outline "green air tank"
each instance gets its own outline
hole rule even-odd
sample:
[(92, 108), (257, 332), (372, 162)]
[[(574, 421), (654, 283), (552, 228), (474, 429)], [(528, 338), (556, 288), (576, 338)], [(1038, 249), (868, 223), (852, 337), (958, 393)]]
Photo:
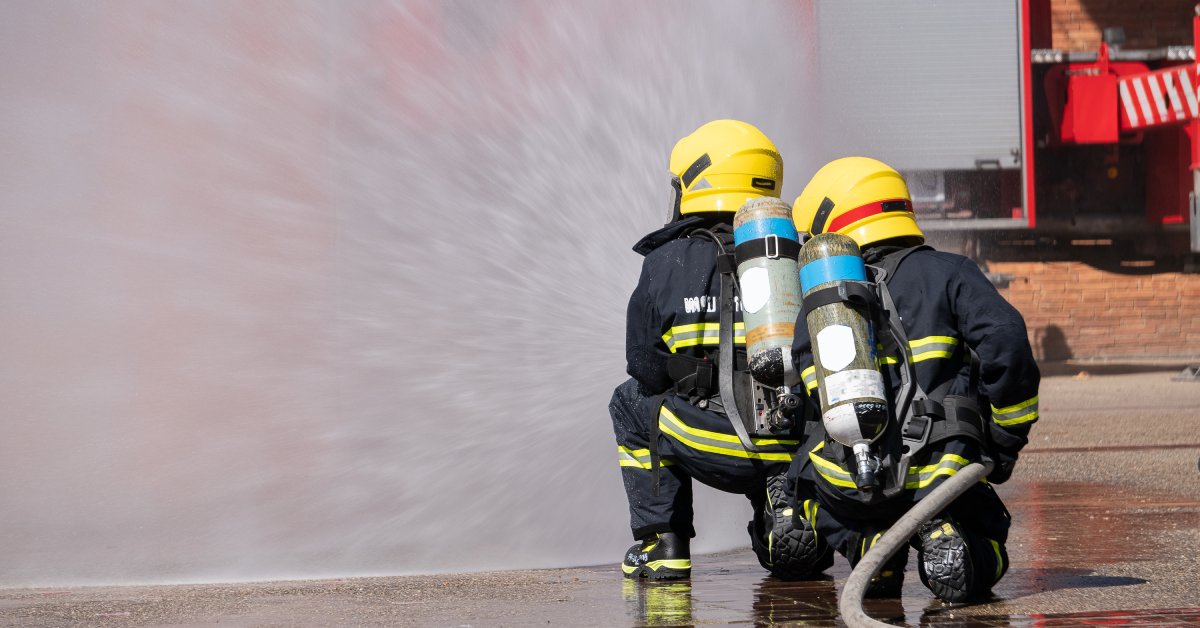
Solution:
[(856, 283), (862, 288), (868, 286), (866, 269), (857, 244), (849, 237), (836, 233), (822, 233), (804, 243), (799, 257), (800, 279), (807, 310), (806, 321), (811, 341), (824, 427), (831, 438), (853, 450), (857, 468), (855, 478), (858, 488), (866, 490), (877, 487), (874, 474), (879, 462), (870, 452), (870, 444), (882, 434), (887, 424), (888, 408), (883, 379), (878, 367), (873, 325), (863, 308), (850, 305), (844, 297), (852, 294), (849, 284)]

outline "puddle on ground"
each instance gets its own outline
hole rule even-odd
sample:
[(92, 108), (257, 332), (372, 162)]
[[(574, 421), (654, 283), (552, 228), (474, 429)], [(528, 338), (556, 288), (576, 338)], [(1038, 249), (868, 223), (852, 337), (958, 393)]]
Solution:
[[(1171, 548), (1153, 546), (1160, 532), (1200, 528), (1200, 501), (1183, 500), (1177, 495), (1154, 495), (1114, 486), (1080, 483), (1043, 483), (1027, 482), (1005, 497), (1015, 522), (1008, 544), (1016, 564), (996, 588), (996, 601), (1013, 601), (1037, 593), (1068, 589), (1125, 587), (1147, 582), (1139, 578), (1102, 575), (1087, 567), (1152, 559)], [(827, 579), (810, 582), (783, 582), (768, 577), (748, 551), (698, 557), (691, 582), (648, 583), (623, 580), (620, 585), (628, 617), (633, 625), (668, 626), (733, 623), (761, 626), (792, 625), (839, 626), (837, 581), (844, 581), (850, 570), (840, 556)], [(865, 609), (875, 619), (897, 624), (932, 626), (1200, 625), (1200, 608), (1184, 608), (1043, 615), (987, 614), (987, 605), (975, 605), (970, 616), (962, 614), (963, 605), (947, 605), (936, 600), (920, 583), (915, 570), (916, 553), (911, 552), (902, 599), (866, 600)]]

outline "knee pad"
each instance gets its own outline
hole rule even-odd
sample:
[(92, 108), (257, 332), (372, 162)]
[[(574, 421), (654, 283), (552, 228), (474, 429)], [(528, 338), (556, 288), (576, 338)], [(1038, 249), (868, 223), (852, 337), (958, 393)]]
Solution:
[(766, 489), (767, 498), (762, 508), (758, 509), (748, 528), (756, 555), (761, 565), (776, 577), (788, 580), (808, 579), (831, 567), (833, 560), (831, 548), (819, 538), (811, 522), (801, 513), (793, 512), (786, 495), (784, 475), (769, 478)]

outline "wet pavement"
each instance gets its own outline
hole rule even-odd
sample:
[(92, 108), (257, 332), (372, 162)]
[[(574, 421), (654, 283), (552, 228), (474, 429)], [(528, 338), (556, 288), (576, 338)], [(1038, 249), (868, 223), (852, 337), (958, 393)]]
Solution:
[[(1171, 381), (1178, 369), (1108, 375), (1078, 374), (1078, 369), (1066, 369), (1075, 373), (1046, 378), (1042, 391), (1041, 420), (1011, 482), (998, 487), (1015, 519), (1008, 549), (1014, 565), (986, 604), (948, 605), (935, 601), (919, 582), (911, 555), (902, 598), (867, 601), (867, 612), (874, 617), (897, 624), (948, 626), (1159, 626), (1200, 625), (1200, 382)], [(850, 570), (840, 558), (825, 580), (791, 583), (767, 578), (748, 549), (696, 557), (691, 581), (654, 584), (623, 580), (615, 565), (566, 569), (455, 575), (240, 584), (0, 590), (0, 626), (187, 626), (203, 625), (264, 626), (356, 625), (449, 626), (520, 626), (837, 625), (837, 595)]]

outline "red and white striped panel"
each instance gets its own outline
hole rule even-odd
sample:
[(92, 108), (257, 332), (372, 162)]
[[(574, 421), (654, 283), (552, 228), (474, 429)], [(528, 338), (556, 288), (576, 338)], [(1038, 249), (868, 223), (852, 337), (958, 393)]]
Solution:
[(1145, 74), (1127, 76), (1119, 78), (1119, 94), (1121, 106), (1121, 130), (1134, 130), (1164, 124), (1188, 120), (1200, 117), (1200, 97), (1198, 93), (1200, 86), (1200, 64), (1173, 67)]

